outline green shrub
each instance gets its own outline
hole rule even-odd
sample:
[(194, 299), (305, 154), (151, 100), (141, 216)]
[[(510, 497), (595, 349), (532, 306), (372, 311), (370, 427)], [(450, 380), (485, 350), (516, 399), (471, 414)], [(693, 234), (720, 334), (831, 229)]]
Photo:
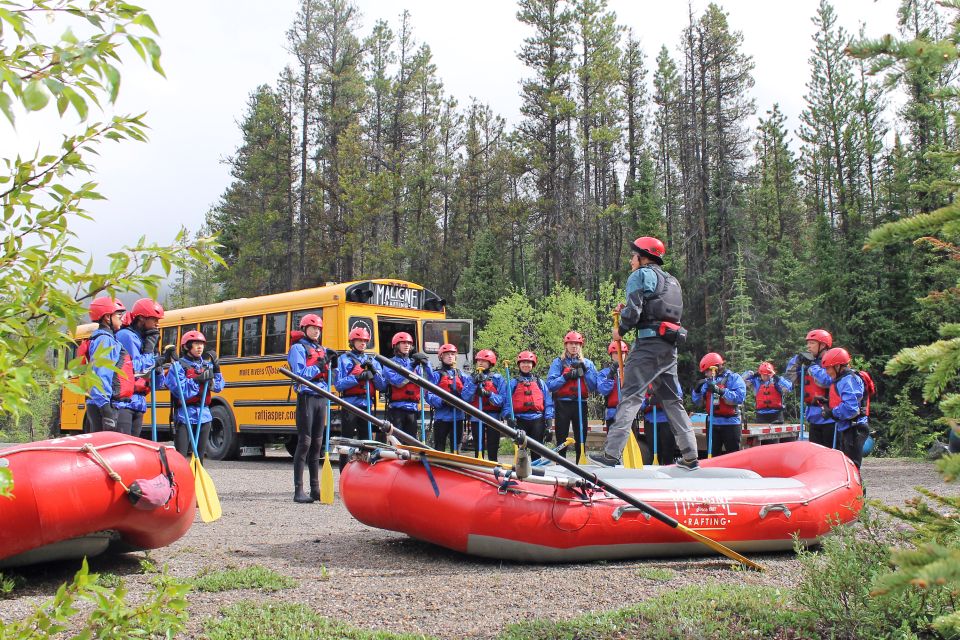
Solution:
[(11, 596), (15, 589), (23, 584), (24, 580), (21, 576), (15, 574), (13, 575), (6, 575), (0, 572), (0, 599), (7, 598)]
[(417, 635), (400, 635), (387, 632), (361, 630), (324, 618), (304, 605), (291, 603), (261, 603), (249, 601), (237, 603), (221, 609), (218, 616), (209, 618), (203, 623), (208, 640), (239, 640), (251, 638), (269, 638), (273, 640), (314, 640), (318, 638), (336, 638), (340, 640), (414, 640), (428, 637)]
[[(93, 638), (100, 640), (126, 640), (132, 637), (149, 638), (171, 638), (184, 629), (187, 618), (185, 595), (189, 589), (188, 585), (179, 582), (164, 574), (159, 577), (155, 586), (138, 605), (132, 606), (126, 602), (127, 593), (123, 585), (110, 589), (100, 585), (97, 574), (90, 574), (85, 560), (70, 584), (61, 585), (55, 596), (26, 618), (5, 623), (0, 620), (0, 640), (21, 640), (45, 638), (64, 633), (69, 629), (80, 629), (76, 634), (67, 636), (73, 640)], [(86, 601), (94, 606), (80, 623), (72, 619), (79, 613), (78, 601)]]
[(238, 568), (231, 567), (224, 570), (202, 572), (190, 581), (193, 588), (198, 591), (211, 592), (218, 592), (241, 589), (258, 589), (271, 592), (293, 587), (297, 585), (296, 580), (260, 565)]

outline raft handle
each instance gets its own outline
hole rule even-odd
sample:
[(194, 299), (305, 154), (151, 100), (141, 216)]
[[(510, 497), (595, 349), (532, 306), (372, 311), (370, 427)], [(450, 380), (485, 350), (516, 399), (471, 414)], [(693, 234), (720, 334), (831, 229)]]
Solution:
[(788, 520), (792, 514), (790, 509), (784, 504), (778, 503), (776, 504), (769, 504), (762, 507), (759, 513), (759, 518), (764, 519), (771, 511), (782, 511)]
[(618, 521), (625, 513), (642, 513), (647, 521), (649, 522), (651, 515), (638, 508), (630, 506), (619, 506), (613, 511), (612, 515), (613, 521)]

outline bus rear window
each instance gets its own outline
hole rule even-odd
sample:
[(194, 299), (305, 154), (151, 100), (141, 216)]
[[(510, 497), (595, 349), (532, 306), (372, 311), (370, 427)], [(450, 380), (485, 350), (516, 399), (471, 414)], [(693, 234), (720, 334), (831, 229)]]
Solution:
[(316, 309), (311, 309), (295, 311), (292, 314), (292, 329), (296, 329), (299, 330), (300, 326), (300, 321), (305, 315), (314, 314), (323, 318), (323, 310), (321, 307)]
[(243, 324), (242, 357), (255, 356), (261, 355), (261, 346), (263, 331), (263, 317), (261, 316), (243, 318)]
[(171, 327), (167, 327), (162, 330), (162, 344), (164, 348), (167, 345), (175, 345), (179, 351), (178, 334), (178, 328), (175, 326)]
[(220, 324), (219, 345), (219, 357), (236, 357), (238, 352), (239, 319), (222, 320)]
[(264, 351), (265, 355), (278, 354), (285, 353), (286, 349), (287, 317), (286, 312), (266, 315), (266, 330), (265, 347)]
[(212, 350), (216, 353), (218, 353), (218, 324), (215, 320), (211, 322), (205, 322), (200, 324), (200, 330), (207, 340), (206, 347), (207, 350)]

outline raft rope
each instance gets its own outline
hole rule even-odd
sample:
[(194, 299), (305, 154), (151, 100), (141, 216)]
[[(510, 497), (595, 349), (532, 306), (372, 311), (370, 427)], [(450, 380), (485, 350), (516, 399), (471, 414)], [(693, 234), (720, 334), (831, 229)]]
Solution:
[(594, 512), (589, 508), (593, 506), (592, 496), (588, 494), (586, 500), (575, 500), (590, 510), (586, 511), (587, 516), (579, 527), (573, 528), (563, 528), (558, 522), (555, 513), (556, 506), (560, 499), (557, 493), (559, 487), (555, 485), (553, 499), (551, 505), (550, 513), (551, 523), (559, 530), (565, 532), (577, 532), (584, 528), (589, 522)]
[(125, 492), (129, 492), (129, 488), (124, 484), (120, 476), (100, 454), (92, 444), (87, 443), (80, 447), (80, 451), (88, 454), (99, 464), (105, 469), (111, 479), (119, 483)]

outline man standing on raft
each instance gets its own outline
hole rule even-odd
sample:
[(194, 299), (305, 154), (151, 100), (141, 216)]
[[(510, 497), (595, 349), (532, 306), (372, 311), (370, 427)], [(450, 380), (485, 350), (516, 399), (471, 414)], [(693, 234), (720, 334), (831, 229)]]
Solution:
[[(661, 402), (682, 456), (675, 461), (678, 466), (690, 470), (698, 469), (696, 441), (691, 423), (678, 394), (677, 365), (677, 345), (685, 340), (687, 331), (680, 326), (683, 305), (681, 288), (676, 278), (661, 269), (665, 248), (661, 241), (652, 237), (639, 237), (630, 246), (632, 272), (626, 283), (626, 304), (619, 307), (621, 331), (636, 330), (636, 340), (626, 360), (620, 403), (608, 432), (604, 453), (589, 456), (595, 463), (605, 466), (619, 465), (628, 437), (630, 428), (643, 402), (645, 393), (651, 384), (653, 393)], [(621, 332), (614, 328), (612, 340), (621, 340)]]

